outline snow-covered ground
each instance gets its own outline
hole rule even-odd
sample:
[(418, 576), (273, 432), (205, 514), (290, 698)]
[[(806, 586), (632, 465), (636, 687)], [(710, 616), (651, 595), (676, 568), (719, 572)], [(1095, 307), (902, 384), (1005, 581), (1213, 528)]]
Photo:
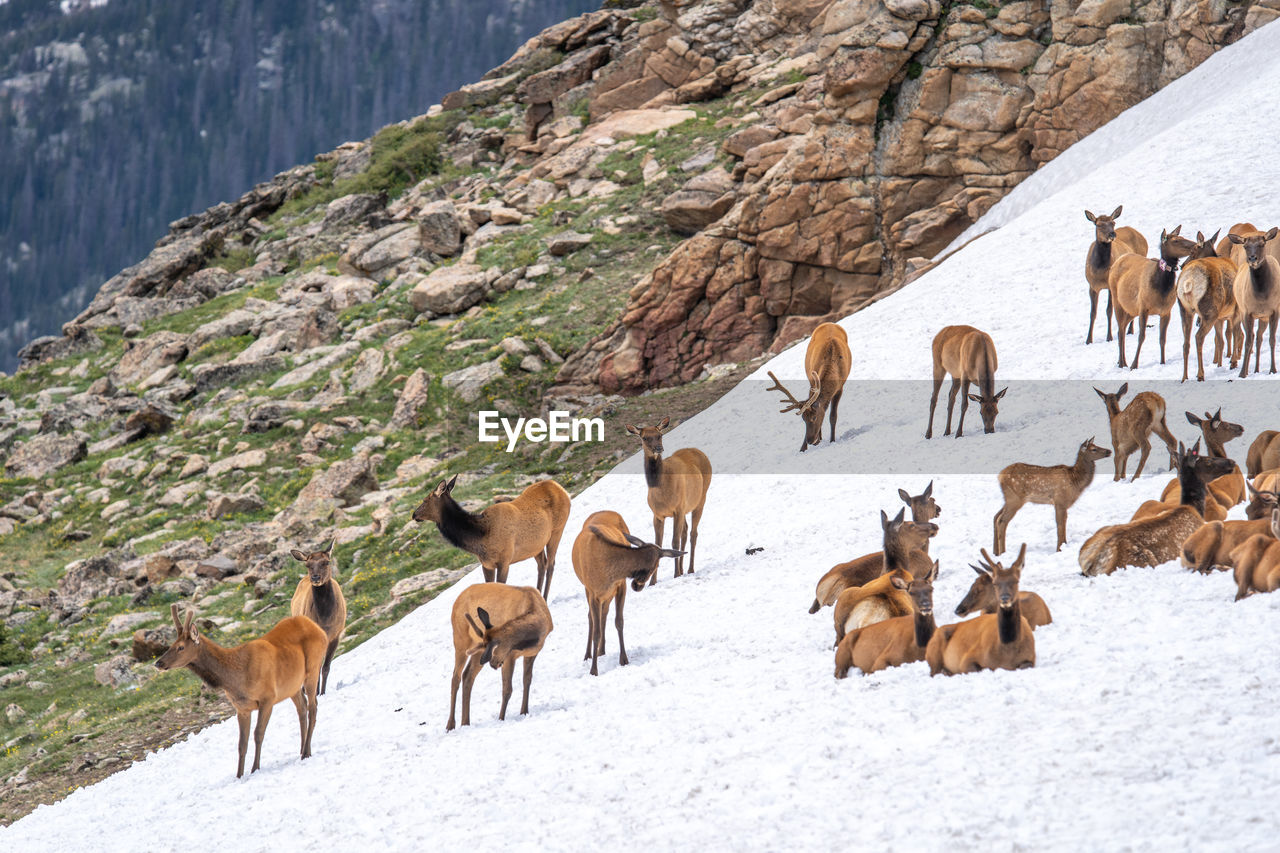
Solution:
[[(616, 508), (641, 536), (650, 528), (639, 462), (634, 457), (576, 499), (549, 602), (557, 626), (537, 660), (529, 716), (498, 722), (499, 678), (488, 669), (476, 680), (472, 726), (445, 734), (452, 656), (449, 611), (464, 582), (335, 663), (316, 729), (313, 760), (299, 763), (292, 713), (278, 712), (266, 736), (262, 771), (235, 780), (235, 723), (220, 724), (0, 831), (5, 850), (331, 849), (586, 848), (830, 849), (1275, 849), (1280, 828), (1273, 802), (1280, 778), (1275, 662), (1280, 596), (1255, 596), (1237, 604), (1229, 577), (1190, 574), (1173, 564), (1085, 580), (1075, 564), (1080, 542), (1102, 524), (1123, 520), (1169, 478), (1163, 452), (1154, 451), (1143, 479), (1111, 483), (1109, 459), (1069, 515), (1067, 548), (1054, 554), (1052, 510), (1028, 505), (1010, 525), (1009, 543), (1031, 542), (1022, 584), (1047, 600), (1055, 621), (1038, 632), (1036, 669), (931, 679), (923, 664), (834, 681), (831, 610), (807, 614), (815, 582), (832, 564), (879, 548), (878, 510), (898, 510), (897, 487), (917, 493), (932, 476), (942, 513), (931, 553), (942, 561), (934, 604), (944, 617), (962, 597), (1000, 501), (992, 472), (1012, 461), (1068, 462), (1089, 434), (1109, 444), (1105, 416), (1088, 383), (1141, 390), (1180, 376), (1181, 331), (1174, 321), (1170, 364), (1161, 366), (1150, 336), (1137, 372), (1116, 369), (1114, 344), (1083, 345), (1087, 298), (1081, 263), (1093, 231), (1082, 212), (1126, 206), (1122, 219), (1154, 240), (1162, 226), (1214, 230), (1242, 220), (1277, 222), (1274, 116), (1280, 113), (1280, 27), (1265, 27), (1098, 132), (1036, 175), (983, 221), (1002, 225), (899, 293), (844, 321), (855, 356), (837, 441), (799, 454), (799, 418), (780, 415), (760, 373), (668, 436), (667, 449), (699, 445), (717, 467), (698, 542), (697, 575), (673, 581), (668, 562), (656, 587), (628, 597), (626, 628), (631, 666), (618, 668), (613, 630), (598, 679), (587, 675), (585, 603), (568, 559), (572, 541), (590, 511)], [(1000, 353), (1000, 386), (1011, 385), (995, 435), (984, 435), (972, 408), (966, 438), (923, 440), (932, 335), (947, 323), (972, 323), (992, 333)], [(1280, 426), (1275, 382), (1212, 370), (1209, 383), (1157, 386), (1169, 402), (1169, 426), (1184, 441), (1196, 437), (1181, 412), (1217, 407), (1247, 430), (1230, 448), (1239, 460), (1258, 429)], [(767, 365), (785, 379), (801, 377), (802, 346)], [(533, 583), (532, 563), (513, 568), (512, 582)]]

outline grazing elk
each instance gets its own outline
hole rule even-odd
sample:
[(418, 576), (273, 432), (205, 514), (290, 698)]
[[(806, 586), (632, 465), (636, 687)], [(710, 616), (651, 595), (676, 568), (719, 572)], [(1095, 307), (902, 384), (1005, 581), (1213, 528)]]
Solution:
[(317, 711), (317, 697), (327, 641), (324, 630), (304, 616), (287, 616), (262, 637), (235, 647), (224, 647), (203, 636), (193, 623), (195, 612), (189, 609), (185, 625), (180, 621), (176, 603), (171, 605), (171, 613), (177, 632), (175, 643), (154, 663), (161, 671), (185, 666), (211, 688), (221, 689), (236, 712), (239, 730), (237, 779), (243, 776), (252, 712), (258, 712), (254, 733), (255, 753), (251, 773), (259, 769), (263, 737), (275, 704), (291, 698), (297, 710), (301, 735), (301, 759), (309, 758)]
[(1095, 391), (1104, 402), (1109, 422), (1114, 454), (1114, 481), (1120, 481), (1125, 477), (1128, 459), (1134, 450), (1141, 450), (1139, 462), (1132, 480), (1136, 480), (1142, 471), (1151, 449), (1150, 436), (1153, 432), (1163, 440), (1172, 459), (1177, 443), (1167, 426), (1165, 401), (1158, 393), (1147, 391), (1139, 392), (1124, 409), (1120, 409), (1119, 400), (1128, 390), (1127, 381), (1112, 395), (1094, 387)]
[[(1233, 284), (1237, 318), (1243, 325), (1245, 337), (1242, 352), (1240, 378), (1248, 377), (1250, 353), (1254, 353), (1254, 372), (1259, 373), (1264, 322), (1269, 329), (1271, 360), (1269, 373), (1276, 373), (1275, 352), (1277, 322), (1280, 318), (1280, 262), (1268, 253), (1265, 244), (1276, 237), (1279, 229), (1273, 228), (1264, 234), (1256, 233), (1245, 235), (1229, 234), (1230, 241), (1243, 247), (1243, 263), (1239, 264)], [(1254, 351), (1255, 319), (1257, 344)]]
[(782, 413), (797, 411), (805, 425), (805, 438), (799, 451), (804, 452), (808, 446), (820, 444), (822, 437), (822, 421), (830, 409), (830, 441), (835, 442), (838, 408), (851, 366), (851, 355), (845, 330), (836, 323), (821, 323), (814, 331), (806, 349), (805, 370), (810, 385), (809, 396), (804, 400), (799, 400), (786, 389), (772, 372), (767, 373), (775, 383), (766, 390), (781, 392), (784, 396)]
[(1218, 233), (1207, 239), (1197, 231), (1197, 241), (1177, 280), (1177, 298), (1184, 337), (1183, 352), (1184, 369), (1182, 381), (1187, 381), (1193, 320), (1200, 322), (1196, 335), (1196, 350), (1198, 362), (1197, 381), (1204, 381), (1204, 341), (1212, 329), (1215, 336), (1213, 363), (1222, 367), (1224, 349), (1230, 349), (1234, 337), (1231, 329), (1235, 306), (1233, 286), (1236, 268), (1231, 259), (1215, 256), (1212, 245)]
[(347, 613), (346, 601), (339, 584), (333, 576), (333, 550), (336, 540), (332, 540), (327, 549), (308, 553), (295, 549), (290, 552), (293, 557), (307, 566), (307, 574), (299, 582), (291, 600), (291, 615), (308, 617), (323, 629), (328, 640), (328, 644), (323, 662), (320, 694), (325, 695), (330, 666), (340, 639), (344, 630)]
[(1114, 307), (1117, 324), (1117, 336), (1119, 355), (1118, 366), (1127, 367), (1125, 344), (1125, 328), (1130, 320), (1137, 319), (1138, 340), (1131, 369), (1137, 369), (1141, 349), (1145, 339), (1146, 323), (1149, 316), (1156, 315), (1160, 320), (1160, 332), (1161, 364), (1165, 362), (1167, 330), (1176, 296), (1176, 273), (1179, 259), (1188, 255), (1192, 248), (1192, 242), (1180, 236), (1180, 225), (1171, 232), (1162, 231), (1160, 241), (1160, 258), (1150, 259), (1138, 254), (1127, 254), (1114, 260), (1109, 276), (1109, 286), (1114, 296)]
[(1224, 570), (1233, 567), (1231, 555), (1234, 549), (1255, 535), (1268, 533), (1270, 526), (1269, 517), (1252, 520), (1209, 521), (1196, 530), (1183, 542), (1181, 550), (1181, 562), (1184, 567), (1204, 573), (1216, 570)]
[[(963, 391), (959, 421), (956, 432), (956, 439), (962, 436), (963, 424), (969, 399), (979, 404), (985, 434), (994, 432), (999, 400), (1006, 394), (1007, 387), (996, 393), (994, 389), (994, 376), (998, 366), (994, 342), (987, 333), (966, 325), (946, 326), (936, 334), (932, 344), (933, 370), (933, 382), (926, 439), (932, 438), (934, 414), (940, 389), (945, 376), (949, 373), (952, 377), (944, 435), (950, 434), (954, 403), (958, 391)], [(978, 385), (979, 393), (969, 394), (970, 384)]]
[(1273, 469), (1262, 473), (1255, 479), (1253, 484), (1246, 483), (1246, 488), (1251, 499), (1246, 507), (1246, 518), (1252, 520), (1269, 518), (1272, 510), (1280, 505), (1280, 469)]
[(908, 568), (908, 554), (918, 549), (928, 554), (928, 540), (937, 534), (939, 528), (928, 520), (940, 511), (930, 498), (928, 503), (916, 504), (916, 497), (910, 500), (913, 517), (912, 521), (904, 521), (902, 511), (892, 522), (882, 510), (882, 551), (869, 554), (833, 567), (818, 582), (809, 614), (817, 613), (823, 606), (832, 606), (845, 589), (861, 586), (896, 568)]
[[(1234, 466), (1230, 473), (1207, 484), (1208, 493), (1206, 497), (1206, 521), (1224, 519), (1228, 509), (1245, 500), (1246, 482), (1238, 466)], [(1225, 443), (1243, 435), (1243, 426), (1222, 419), (1220, 407), (1214, 414), (1206, 413), (1202, 419), (1190, 411), (1184, 412), (1189, 423), (1200, 428), (1204, 438), (1207, 455), (1218, 458), (1229, 458), (1225, 451)], [(1161, 495), (1161, 502), (1176, 506), (1180, 495), (1179, 481), (1175, 478), (1167, 484)]]
[(850, 631), (837, 644), (835, 658), (835, 677), (840, 680), (846, 677), (850, 668), (856, 666), (866, 675), (886, 668), (924, 660), (926, 648), (936, 628), (932, 601), (933, 585), (938, 573), (938, 562), (934, 561), (930, 572), (922, 577), (911, 579), (907, 591), (915, 610), (914, 614), (892, 618)]
[[(955, 610), (955, 616), (964, 617), (973, 613), (996, 614), (999, 608), (999, 598), (996, 588), (994, 576), (989, 569), (970, 564), (977, 575), (965, 596)], [(1044, 600), (1035, 592), (1020, 590), (1016, 596), (1022, 615), (1032, 629), (1052, 623), (1052, 616)]]
[(597, 658), (605, 653), (605, 622), (611, 602), (615, 604), (615, 619), (619, 648), (619, 665), (624, 666), (629, 663), (623, 636), (623, 613), (628, 579), (634, 592), (641, 591), (662, 557), (678, 557), (683, 553), (646, 543), (631, 534), (621, 514), (608, 510), (595, 512), (587, 518), (572, 547), (572, 561), (575, 572), (585, 588), (589, 615), (589, 637), (584, 659), (592, 659), (591, 674), (598, 675)]
[(1093, 480), (1097, 460), (1110, 456), (1111, 452), (1105, 448), (1097, 446), (1091, 437), (1080, 445), (1074, 465), (1039, 466), (1025, 463), (1013, 463), (996, 475), (1004, 498), (1004, 504), (994, 517), (994, 554), (1001, 555), (1005, 549), (1007, 526), (1020, 508), (1027, 503), (1054, 505), (1057, 525), (1057, 551), (1065, 544), (1067, 511)]
[(451, 705), (446, 730), (455, 729), (455, 708), (459, 684), (463, 689), (461, 725), (470, 725), (470, 702), (472, 687), (479, 670), (486, 663), (502, 671), (502, 699), (499, 719), (503, 721), (512, 690), (512, 677), (516, 660), (523, 657), (523, 697), (520, 715), (528, 714), (529, 695), (534, 661), (554, 626), (544, 596), (536, 588), (509, 586), (504, 583), (485, 582), (468, 587), (456, 598), (451, 614), (455, 662), (451, 684)]
[(494, 504), (478, 513), (466, 512), (451, 495), (458, 478), (456, 474), (452, 479), (442, 481), (413, 512), (412, 518), (418, 522), (433, 521), (448, 543), (477, 556), (486, 582), (506, 583), (510, 564), (533, 557), (537, 566), (537, 587), (544, 597), (548, 596), (558, 546), (570, 511), (571, 496), (554, 480), (544, 480), (532, 484), (514, 499)]
[(1231, 551), (1231, 561), (1237, 586), (1236, 602), (1255, 592), (1266, 593), (1280, 588), (1280, 508), (1273, 511), (1267, 532), (1255, 535)]
[(1148, 249), (1147, 240), (1133, 227), (1115, 228), (1115, 220), (1122, 212), (1122, 206), (1118, 206), (1110, 216), (1085, 211), (1086, 218), (1095, 225), (1095, 238), (1087, 253), (1085, 273), (1090, 292), (1090, 322), (1085, 344), (1093, 343), (1093, 329), (1097, 311), (1098, 298), (1101, 291), (1107, 291), (1107, 302), (1105, 310), (1107, 323), (1107, 342), (1112, 341), (1112, 295), (1109, 288), (1109, 275), (1114, 259), (1130, 252), (1144, 257)]
[(1247, 476), (1251, 479), (1255, 478), (1264, 471), (1280, 467), (1280, 431), (1274, 430), (1265, 430), (1260, 433), (1251, 444), (1246, 454), (1246, 468)]
[[(626, 426), (627, 432), (640, 438), (643, 450), (645, 479), (648, 487), (647, 498), (653, 517), (655, 544), (661, 547), (666, 517), (673, 518), (672, 551), (688, 551), (689, 573), (693, 574), (699, 521), (702, 516), (712, 475), (711, 465), (706, 455), (696, 448), (682, 448), (664, 460), (663, 433), (669, 429), (670, 418), (664, 418), (658, 425), (651, 427)], [(674, 577), (683, 576), (683, 556), (676, 558)], [(657, 581), (656, 566), (649, 580), (650, 586)], [(685, 519), (686, 513), (690, 516), (690, 522)]]
[(936, 630), (926, 650), (926, 658), (932, 675), (969, 673), (987, 669), (1018, 669), (1035, 667), (1035, 644), (1031, 626), (1022, 613), (1018, 587), (1027, 547), (1023, 544), (1016, 560), (1009, 569), (996, 562), (983, 550), (983, 567), (992, 575), (997, 601), (997, 612), (941, 627)]
[(1179, 443), (1177, 454), (1181, 499), (1180, 506), (1167, 508), (1151, 516), (1101, 528), (1082, 545), (1078, 559), (1083, 575), (1090, 576), (1113, 573), (1117, 568), (1129, 566), (1156, 566), (1178, 557), (1183, 542), (1204, 523), (1206, 483), (1229, 472), (1232, 464), (1230, 460), (1199, 455), (1199, 441), (1189, 452)]

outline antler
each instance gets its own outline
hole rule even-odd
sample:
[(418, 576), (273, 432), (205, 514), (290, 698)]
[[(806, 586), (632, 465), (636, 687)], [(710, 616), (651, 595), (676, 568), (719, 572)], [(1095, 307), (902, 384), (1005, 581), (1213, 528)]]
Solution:
[(784, 403), (789, 401), (790, 405), (780, 410), (781, 414), (798, 409), (802, 409), (808, 405), (808, 401), (801, 401), (794, 397), (781, 383), (773, 373), (769, 370), (768, 375), (773, 379), (774, 385), (769, 387), (766, 391), (772, 391), (776, 390), (785, 395)]

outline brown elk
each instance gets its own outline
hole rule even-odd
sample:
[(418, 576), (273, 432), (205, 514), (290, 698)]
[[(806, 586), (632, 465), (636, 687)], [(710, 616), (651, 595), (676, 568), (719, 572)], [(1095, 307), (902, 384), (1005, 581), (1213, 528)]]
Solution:
[(1274, 469), (1260, 473), (1255, 479), (1253, 484), (1245, 483), (1250, 499), (1245, 511), (1246, 518), (1251, 520), (1269, 518), (1272, 510), (1280, 505), (1280, 469)]
[(932, 482), (923, 495), (912, 497), (900, 489), (900, 494), (912, 510), (912, 521), (904, 521), (902, 512), (891, 522), (882, 511), (882, 524), (883, 532), (882, 551), (865, 555), (854, 560), (838, 564), (823, 575), (816, 587), (814, 601), (808, 613), (815, 613), (824, 606), (832, 606), (845, 589), (862, 586), (894, 568), (906, 568), (908, 554), (914, 550), (921, 550), (927, 554), (929, 539), (937, 534), (939, 528), (928, 520), (940, 514), (940, 509), (930, 496)]
[(1270, 528), (1270, 517), (1251, 520), (1210, 521), (1194, 531), (1182, 544), (1181, 559), (1183, 567), (1204, 573), (1216, 570), (1224, 570), (1232, 567), (1231, 552), (1256, 534), (1266, 534)]
[(938, 570), (938, 561), (933, 561), (931, 572), (910, 581), (907, 591), (915, 610), (914, 614), (892, 618), (850, 631), (838, 643), (835, 656), (835, 677), (840, 680), (846, 677), (850, 668), (856, 666), (866, 675), (889, 667), (924, 660), (926, 648), (936, 627), (933, 615), (932, 593)]
[(325, 632), (328, 642), (323, 664), (320, 694), (325, 695), (330, 666), (345, 627), (347, 608), (345, 598), (339, 585), (333, 575), (333, 539), (327, 549), (308, 553), (295, 549), (290, 552), (293, 557), (307, 566), (307, 574), (298, 583), (291, 601), (290, 609), (293, 616), (306, 616), (319, 625)]
[[(941, 385), (948, 372), (953, 377), (949, 394), (945, 435), (950, 434), (953, 410), (957, 392), (963, 390), (963, 396), (956, 438), (962, 437), (963, 424), (969, 399), (979, 404), (985, 434), (994, 432), (999, 400), (1006, 394), (1007, 387), (996, 393), (994, 389), (994, 377), (998, 364), (994, 342), (987, 333), (966, 325), (946, 326), (936, 334), (932, 344), (933, 370), (933, 382), (926, 439), (932, 438), (934, 414)], [(969, 394), (970, 384), (978, 385), (979, 393)]]
[(237, 778), (243, 776), (252, 712), (258, 713), (254, 734), (255, 752), (251, 773), (259, 769), (263, 737), (275, 704), (291, 698), (297, 710), (301, 736), (301, 760), (310, 756), (317, 711), (317, 697), (327, 641), (324, 630), (304, 616), (285, 617), (263, 636), (236, 647), (224, 647), (203, 636), (193, 623), (195, 612), (189, 609), (186, 624), (181, 623), (176, 603), (171, 605), (171, 613), (177, 632), (175, 642), (154, 664), (162, 671), (186, 666), (210, 688), (222, 690), (235, 710), (239, 729)]
[(615, 604), (615, 622), (619, 647), (619, 665), (624, 666), (629, 663), (623, 638), (624, 610), (627, 582), (631, 581), (633, 591), (640, 592), (662, 557), (678, 557), (683, 553), (646, 543), (632, 535), (620, 514), (607, 510), (594, 512), (586, 520), (572, 547), (572, 560), (575, 572), (586, 591), (589, 621), (589, 637), (584, 659), (592, 659), (591, 674), (598, 675), (597, 658), (605, 653), (605, 622), (611, 602)]
[(1105, 448), (1097, 446), (1091, 437), (1080, 445), (1074, 465), (1039, 466), (1025, 463), (1014, 463), (1003, 469), (997, 477), (1005, 502), (993, 518), (994, 536), (993, 549), (996, 555), (1003, 554), (1005, 547), (1007, 526), (1021, 507), (1027, 503), (1054, 505), (1057, 525), (1057, 551), (1065, 544), (1067, 512), (1093, 480), (1097, 460), (1110, 456), (1111, 452)]
[(1079, 553), (1078, 562), (1084, 575), (1110, 574), (1118, 568), (1129, 566), (1155, 566), (1179, 557), (1182, 542), (1204, 523), (1206, 482), (1230, 472), (1231, 460), (1199, 455), (1199, 441), (1189, 452), (1179, 443), (1177, 454), (1181, 499), (1180, 506), (1165, 509), (1152, 516), (1101, 528), (1084, 543)]
[(1109, 421), (1114, 455), (1114, 481), (1120, 481), (1125, 477), (1128, 457), (1137, 449), (1141, 451), (1137, 468), (1132, 479), (1136, 480), (1142, 471), (1151, 449), (1150, 436), (1153, 432), (1163, 440), (1172, 460), (1177, 444), (1166, 423), (1166, 403), (1158, 393), (1147, 391), (1139, 392), (1124, 409), (1120, 409), (1119, 400), (1128, 390), (1127, 381), (1114, 393), (1106, 393), (1095, 387), (1095, 391), (1104, 403)]
[[(672, 551), (688, 551), (689, 573), (693, 574), (699, 521), (702, 516), (712, 475), (711, 465), (706, 455), (696, 448), (682, 448), (664, 460), (663, 433), (669, 429), (670, 419), (665, 417), (658, 425), (651, 427), (626, 426), (627, 432), (640, 438), (642, 444), (648, 503), (653, 515), (655, 545), (661, 546), (666, 517), (673, 518)], [(675, 577), (683, 576), (683, 557), (676, 557)], [(650, 586), (657, 581), (656, 567), (649, 581)]]
[(1177, 297), (1184, 338), (1183, 351), (1184, 369), (1182, 381), (1187, 381), (1193, 320), (1199, 321), (1199, 328), (1196, 332), (1196, 348), (1198, 363), (1197, 381), (1204, 381), (1204, 342), (1211, 329), (1215, 336), (1213, 363), (1222, 367), (1224, 349), (1231, 349), (1233, 338), (1232, 326), (1235, 307), (1233, 283), (1237, 268), (1230, 259), (1216, 256), (1212, 245), (1218, 233), (1207, 239), (1197, 231), (1197, 241), (1177, 280)]
[(1144, 339), (1148, 316), (1155, 315), (1160, 319), (1159, 333), (1162, 365), (1165, 361), (1167, 330), (1176, 296), (1176, 273), (1179, 259), (1188, 255), (1193, 245), (1191, 241), (1180, 236), (1180, 225), (1171, 232), (1162, 231), (1159, 246), (1160, 258), (1150, 259), (1142, 255), (1128, 254), (1115, 259), (1109, 274), (1109, 286), (1114, 296), (1114, 309), (1117, 322), (1118, 362), (1121, 367), (1129, 366), (1126, 360), (1125, 329), (1131, 320), (1137, 319), (1138, 340), (1131, 368), (1136, 369)]
[(470, 700), (473, 683), (481, 667), (486, 663), (502, 671), (502, 699), (499, 719), (503, 721), (512, 689), (512, 677), (516, 660), (523, 658), (523, 697), (520, 715), (528, 714), (529, 696), (534, 661), (554, 626), (544, 596), (535, 588), (486, 582), (468, 587), (455, 600), (451, 613), (455, 662), (451, 685), (451, 705), (446, 730), (455, 729), (455, 706), (460, 683), (463, 691), (461, 725), (470, 725)]
[[(955, 610), (955, 616), (964, 617), (973, 613), (996, 614), (999, 608), (999, 600), (994, 577), (989, 569), (981, 566), (971, 565), (977, 575), (965, 596)], [(1047, 605), (1039, 595), (1032, 591), (1020, 590), (1016, 596), (1022, 615), (1032, 629), (1052, 623), (1052, 617)]]
[[(1273, 227), (1265, 235), (1256, 232), (1245, 236), (1230, 233), (1229, 240), (1243, 248), (1243, 263), (1239, 264), (1233, 284), (1236, 307), (1236, 317), (1243, 326), (1245, 335), (1239, 377), (1248, 377), (1250, 353), (1254, 353), (1254, 373), (1259, 372), (1264, 322), (1269, 329), (1271, 360), (1269, 373), (1276, 373), (1275, 352), (1277, 322), (1280, 318), (1280, 263), (1267, 252), (1266, 243), (1276, 237), (1278, 229)], [(1255, 318), (1257, 345), (1254, 351)]]
[(804, 452), (808, 446), (820, 444), (822, 437), (822, 422), (829, 409), (830, 441), (835, 442), (838, 408), (851, 366), (851, 355), (845, 330), (836, 323), (821, 323), (814, 331), (806, 349), (805, 370), (810, 385), (809, 396), (804, 400), (799, 400), (786, 389), (772, 372), (767, 373), (775, 383), (766, 390), (781, 392), (784, 396), (782, 413), (797, 411), (805, 425), (805, 438), (799, 451)]
[(1251, 479), (1255, 478), (1264, 471), (1280, 467), (1280, 431), (1274, 430), (1265, 430), (1260, 433), (1251, 444), (1246, 454), (1246, 466), (1247, 476)]
[[(1237, 465), (1230, 473), (1207, 484), (1206, 507), (1206, 521), (1224, 519), (1228, 510), (1245, 499), (1246, 482)], [(1202, 419), (1190, 411), (1184, 412), (1189, 423), (1200, 428), (1204, 438), (1207, 455), (1218, 458), (1229, 458), (1225, 452), (1225, 443), (1243, 435), (1243, 426), (1222, 419), (1220, 407), (1214, 414), (1206, 413)], [(1176, 506), (1180, 496), (1180, 485), (1176, 478), (1167, 484), (1161, 495), (1160, 502)]]
[(1016, 560), (1009, 569), (996, 562), (983, 550), (983, 567), (992, 575), (997, 601), (997, 613), (978, 616), (973, 619), (940, 627), (935, 632), (925, 652), (931, 675), (968, 673), (988, 669), (1018, 669), (1035, 667), (1035, 643), (1031, 626), (1022, 614), (1018, 591), (1021, 571), (1025, 563), (1026, 547), (1024, 543)]
[(1148, 249), (1147, 240), (1133, 227), (1115, 228), (1115, 220), (1122, 212), (1122, 206), (1118, 206), (1110, 216), (1085, 211), (1086, 218), (1095, 225), (1095, 238), (1087, 253), (1085, 272), (1090, 291), (1090, 321), (1085, 344), (1093, 343), (1093, 329), (1097, 311), (1097, 301), (1101, 291), (1107, 291), (1107, 302), (1105, 310), (1107, 323), (1107, 342), (1112, 341), (1112, 295), (1109, 288), (1109, 275), (1114, 259), (1130, 252), (1144, 257)]
[(1236, 601), (1243, 599), (1253, 592), (1267, 593), (1280, 588), (1280, 508), (1272, 512), (1267, 532), (1255, 535), (1234, 549), (1230, 556), (1237, 588)]
[[(902, 569), (895, 569), (861, 586), (848, 589), (841, 593), (834, 606), (834, 620), (837, 645), (849, 631), (900, 616), (910, 615), (913, 611), (912, 601), (907, 591), (915, 573)], [(921, 576), (928, 575), (930, 561), (920, 550), (912, 554), (916, 570)]]
[(514, 499), (494, 504), (478, 513), (470, 513), (461, 507), (451, 495), (458, 478), (456, 474), (452, 479), (442, 481), (413, 512), (413, 520), (418, 522), (433, 521), (448, 543), (477, 556), (486, 582), (506, 583), (510, 564), (533, 557), (537, 566), (537, 587), (544, 597), (548, 596), (558, 546), (570, 511), (571, 496), (554, 480), (544, 480), (532, 484)]

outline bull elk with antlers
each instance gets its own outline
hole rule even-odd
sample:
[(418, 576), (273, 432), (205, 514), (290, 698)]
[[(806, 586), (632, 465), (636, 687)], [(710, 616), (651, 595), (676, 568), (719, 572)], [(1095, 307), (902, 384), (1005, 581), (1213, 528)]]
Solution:
[(1127, 226), (1116, 228), (1115, 222), (1124, 207), (1118, 206), (1111, 215), (1100, 214), (1096, 215), (1086, 209), (1085, 216), (1095, 227), (1095, 238), (1087, 252), (1085, 274), (1090, 290), (1090, 319), (1086, 344), (1092, 343), (1099, 294), (1103, 291), (1107, 292), (1106, 314), (1108, 343), (1112, 340), (1112, 295), (1109, 285), (1109, 275), (1114, 258), (1131, 253), (1145, 256), (1148, 249), (1147, 240), (1135, 229)]
[[(945, 435), (950, 434), (954, 404), (958, 392), (963, 391), (959, 421), (955, 436), (961, 437), (969, 399), (979, 404), (985, 434), (994, 433), (999, 400), (1006, 394), (1007, 387), (996, 393), (994, 389), (994, 376), (998, 366), (994, 342), (987, 333), (966, 325), (946, 326), (936, 334), (932, 344), (933, 370), (933, 383), (926, 440), (932, 438), (934, 414), (941, 385), (948, 372), (953, 378), (949, 394)], [(971, 384), (978, 385), (979, 393), (969, 394)]]
[(806, 350), (805, 369), (810, 385), (809, 396), (802, 401), (793, 396), (772, 372), (768, 373), (774, 384), (766, 390), (781, 392), (784, 396), (782, 413), (797, 411), (805, 425), (805, 437), (800, 449), (803, 453), (808, 446), (820, 444), (822, 437), (822, 423), (829, 409), (830, 441), (835, 442), (838, 407), (851, 366), (851, 355), (845, 330), (835, 323), (821, 323), (813, 332)]

